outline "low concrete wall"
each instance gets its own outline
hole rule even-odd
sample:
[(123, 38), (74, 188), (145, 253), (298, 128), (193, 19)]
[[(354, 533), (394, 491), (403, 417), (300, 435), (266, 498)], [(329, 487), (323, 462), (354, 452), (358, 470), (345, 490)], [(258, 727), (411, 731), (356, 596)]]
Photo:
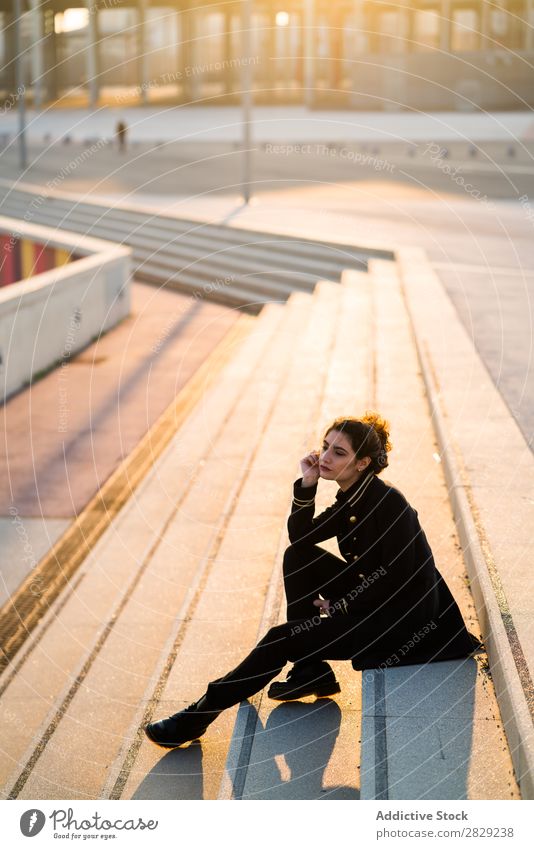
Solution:
[(130, 285), (130, 249), (100, 240), (0, 217), (0, 232), (11, 233), (20, 238), (33, 239), (53, 247), (62, 248), (81, 257), (73, 262), (4, 287), (0, 291), (0, 401), (4, 400), (28, 383), (35, 375), (68, 358), (91, 342), (95, 337), (109, 329), (130, 313), (131, 300)]

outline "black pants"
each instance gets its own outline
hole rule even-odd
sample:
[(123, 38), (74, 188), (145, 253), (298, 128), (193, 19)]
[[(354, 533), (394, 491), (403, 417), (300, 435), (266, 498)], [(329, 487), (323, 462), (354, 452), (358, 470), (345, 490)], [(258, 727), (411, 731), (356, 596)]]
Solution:
[(305, 544), (294, 544), (286, 549), (283, 562), (284, 583), (287, 602), (287, 622), (271, 628), (250, 653), (238, 666), (224, 676), (211, 682), (207, 689), (208, 701), (217, 709), (227, 708), (263, 689), (270, 680), (278, 675), (288, 661), (312, 663), (325, 667), (324, 660), (350, 659), (355, 652), (359, 620), (338, 611), (328, 618), (321, 617), (313, 603), (319, 594), (333, 602), (354, 587), (354, 566), (316, 546)]

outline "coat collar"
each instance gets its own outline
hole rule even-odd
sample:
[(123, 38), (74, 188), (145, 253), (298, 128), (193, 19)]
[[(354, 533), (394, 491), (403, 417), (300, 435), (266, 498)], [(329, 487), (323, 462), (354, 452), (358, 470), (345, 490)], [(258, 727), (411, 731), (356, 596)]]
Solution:
[(373, 471), (367, 472), (345, 491), (339, 489), (336, 495), (336, 499), (339, 504), (349, 504), (351, 507), (355, 505), (363, 498), (365, 494), (372, 486), (373, 481), (376, 477)]

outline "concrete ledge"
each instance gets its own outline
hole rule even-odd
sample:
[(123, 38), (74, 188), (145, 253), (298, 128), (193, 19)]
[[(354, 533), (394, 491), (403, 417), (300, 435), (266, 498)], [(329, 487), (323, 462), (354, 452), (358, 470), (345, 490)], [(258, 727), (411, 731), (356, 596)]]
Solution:
[(67, 359), (74, 353), (82, 349), (96, 336), (113, 326), (130, 312), (130, 265), (131, 249), (88, 237), (75, 235), (13, 219), (0, 217), (0, 230), (20, 238), (32, 240), (48, 246), (62, 248), (81, 257), (72, 262), (5, 286), (0, 291), (0, 374), (3, 400), (29, 382), (35, 374)]
[(423, 250), (414, 248), (397, 251), (397, 258), (445, 473), (477, 611), (488, 651), (491, 672), (517, 778), (523, 798), (534, 799), (534, 745), (532, 667), (534, 660), (534, 602), (531, 567), (534, 545), (531, 532), (533, 522), (534, 462), (531, 451), (477, 353)]

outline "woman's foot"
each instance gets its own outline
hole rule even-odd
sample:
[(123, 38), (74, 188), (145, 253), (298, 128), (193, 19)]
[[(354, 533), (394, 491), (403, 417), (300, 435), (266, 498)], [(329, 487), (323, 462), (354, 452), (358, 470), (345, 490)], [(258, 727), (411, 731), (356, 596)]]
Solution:
[(330, 666), (324, 662), (312, 664), (307, 664), (300, 662), (293, 667), (288, 674), (286, 681), (273, 682), (268, 691), (268, 697), (280, 701), (297, 699), (312, 695), (319, 697), (331, 696), (340, 692), (340, 687)]
[(144, 729), (147, 736), (153, 743), (166, 748), (173, 748), (198, 738), (205, 732), (207, 728), (217, 717), (221, 711), (208, 709), (205, 695), (181, 711), (165, 719), (150, 723)]

